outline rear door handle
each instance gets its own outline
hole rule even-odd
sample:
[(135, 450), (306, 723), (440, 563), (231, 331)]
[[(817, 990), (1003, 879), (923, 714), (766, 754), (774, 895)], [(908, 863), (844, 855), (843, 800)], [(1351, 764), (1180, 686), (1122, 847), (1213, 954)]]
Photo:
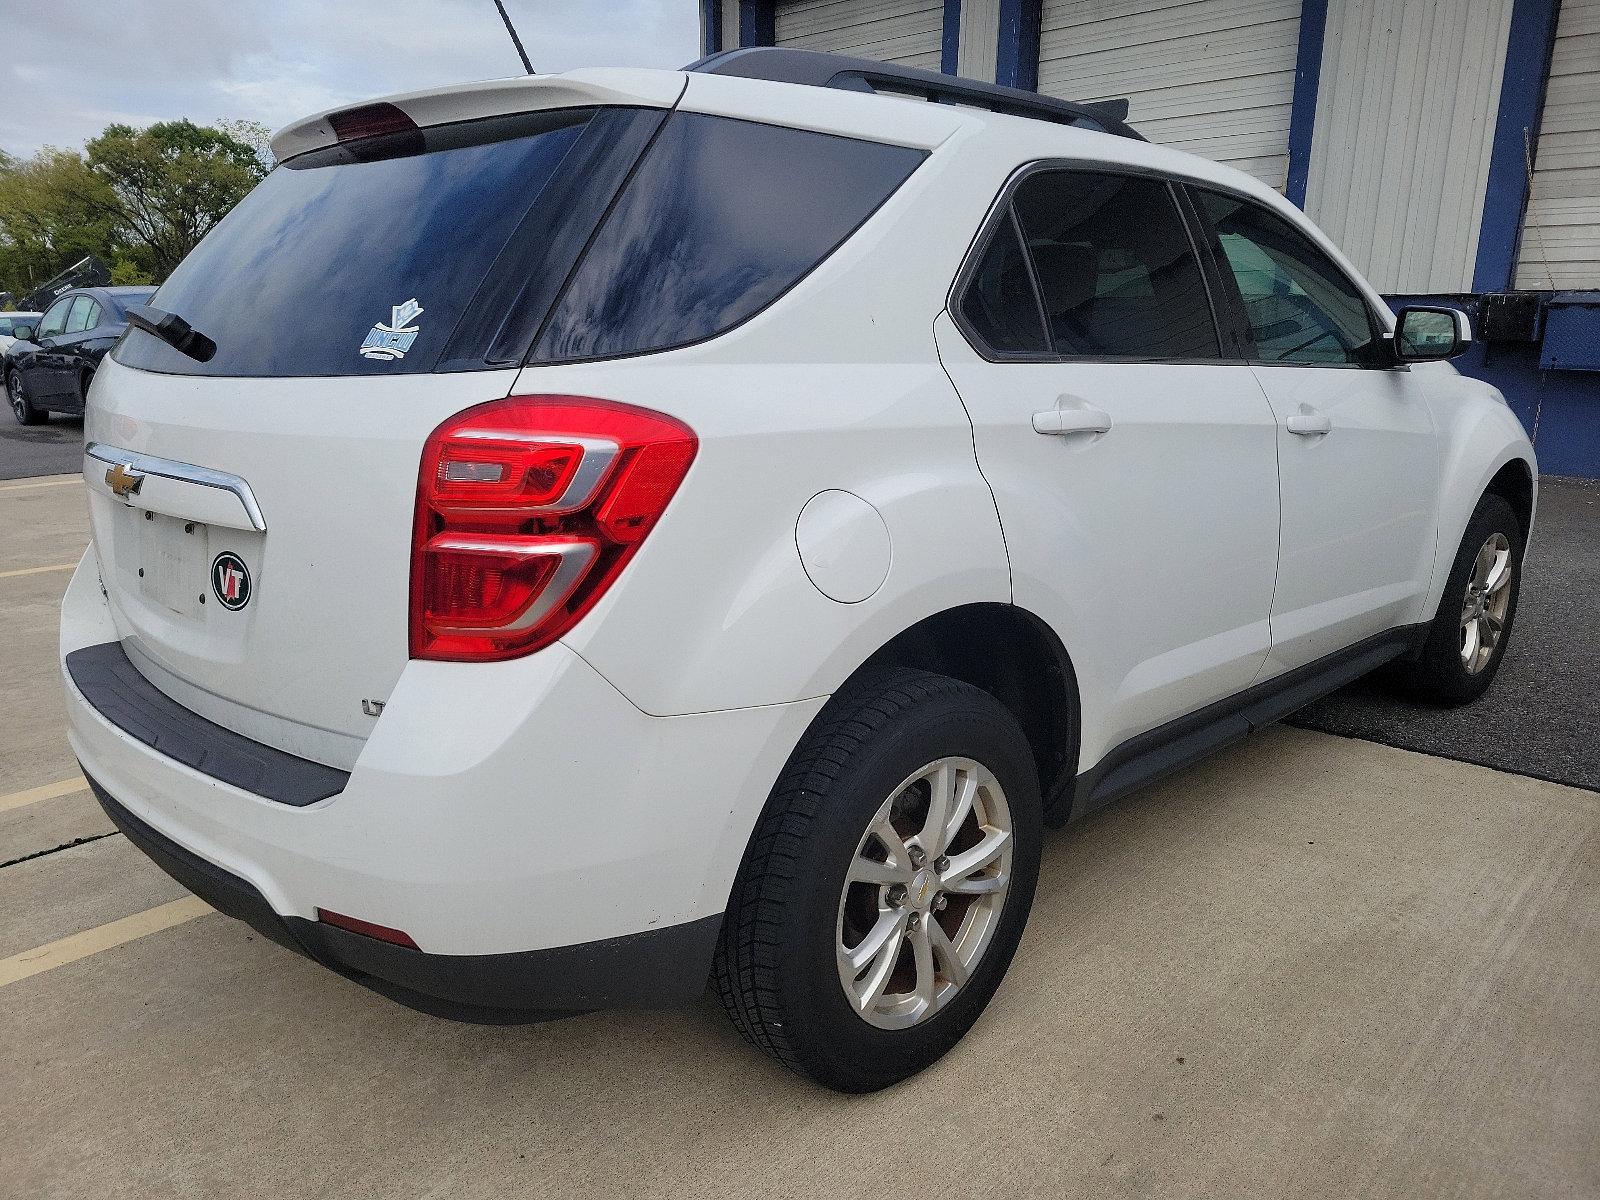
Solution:
[(1290, 415), (1286, 421), (1287, 431), (1300, 436), (1317, 436), (1329, 433), (1332, 427), (1330, 418), (1326, 414), (1299, 412)]
[(1102, 434), (1108, 432), (1112, 425), (1112, 418), (1104, 411), (1087, 405), (1055, 408), (1034, 414), (1032, 418), (1033, 428), (1037, 433), (1056, 436), (1067, 436), (1077, 434)]

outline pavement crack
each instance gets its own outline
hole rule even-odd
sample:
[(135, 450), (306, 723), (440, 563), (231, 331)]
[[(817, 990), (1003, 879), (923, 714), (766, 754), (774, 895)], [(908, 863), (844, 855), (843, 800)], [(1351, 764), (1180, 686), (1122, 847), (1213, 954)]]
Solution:
[(120, 831), (114, 830), (104, 833), (77, 838), (52, 848), (41, 850), (0, 863), (0, 869), (44, 857), (75, 847), (99, 841), (112, 836), (121, 836)]

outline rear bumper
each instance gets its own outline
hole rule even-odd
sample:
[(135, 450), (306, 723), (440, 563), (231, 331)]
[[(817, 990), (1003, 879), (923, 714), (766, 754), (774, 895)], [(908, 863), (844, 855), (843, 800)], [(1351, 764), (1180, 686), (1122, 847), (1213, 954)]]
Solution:
[[(665, 718), (641, 712), (570, 649), (558, 643), (524, 659), (495, 664), (409, 663), (348, 775), (334, 795), (281, 797), (280, 761), (224, 729), (161, 712), (143, 677), (111, 681), (112, 701), (96, 689), (104, 675), (77, 684), (67, 656), (118, 639), (91, 548), (63, 597), (60, 655), (72, 748), (115, 820), (163, 867), (218, 908), (248, 921), (268, 936), (410, 1005), (484, 1021), (613, 1005), (671, 1003), (699, 993), (706, 980), (715, 933), (748, 838), (781, 767), (823, 700)], [(403, 931), (421, 948), (413, 951), (318, 923), (319, 907)], [(239, 762), (265, 764), (258, 781), (246, 779)]]
[(692, 998), (702, 989), (721, 922), (716, 915), (678, 926), (591, 943), (529, 952), (462, 956), (428, 954), (299, 917), (281, 917), (251, 884), (187, 850), (138, 818), (114, 799), (90, 776), (86, 776), (97, 801), (125, 836), (174, 879), (222, 913), (245, 922), (266, 937), (400, 1003), (437, 1016), (486, 1024), (532, 1022), (605, 1007), (657, 1004)]

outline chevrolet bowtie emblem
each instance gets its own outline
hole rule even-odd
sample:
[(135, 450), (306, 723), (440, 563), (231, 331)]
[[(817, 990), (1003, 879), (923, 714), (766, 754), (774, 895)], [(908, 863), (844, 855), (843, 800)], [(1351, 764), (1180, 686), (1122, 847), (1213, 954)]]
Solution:
[(105, 481), (116, 496), (124, 498), (138, 493), (145, 478), (143, 475), (128, 471), (123, 464), (119, 463), (105, 473)]

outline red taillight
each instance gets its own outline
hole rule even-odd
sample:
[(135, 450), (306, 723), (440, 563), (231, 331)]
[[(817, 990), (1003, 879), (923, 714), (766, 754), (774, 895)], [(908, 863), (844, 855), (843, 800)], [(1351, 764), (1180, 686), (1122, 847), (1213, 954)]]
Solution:
[(604, 400), (566, 396), (528, 396), (487, 403), (453, 417), (431, 434), (422, 455), (413, 541), (409, 648), (414, 658), (489, 662), (524, 655), (559, 638), (594, 605), (658, 520), (689, 469), (698, 448), (694, 433), (681, 423), (657, 412)]
[(329, 114), (327, 119), (337, 139), (344, 142), (417, 129), (415, 121), (401, 109), (389, 102), (380, 102)]
[(379, 940), (415, 950), (419, 948), (410, 935), (401, 930), (381, 925), (317, 907), (316, 911), (319, 922)]

